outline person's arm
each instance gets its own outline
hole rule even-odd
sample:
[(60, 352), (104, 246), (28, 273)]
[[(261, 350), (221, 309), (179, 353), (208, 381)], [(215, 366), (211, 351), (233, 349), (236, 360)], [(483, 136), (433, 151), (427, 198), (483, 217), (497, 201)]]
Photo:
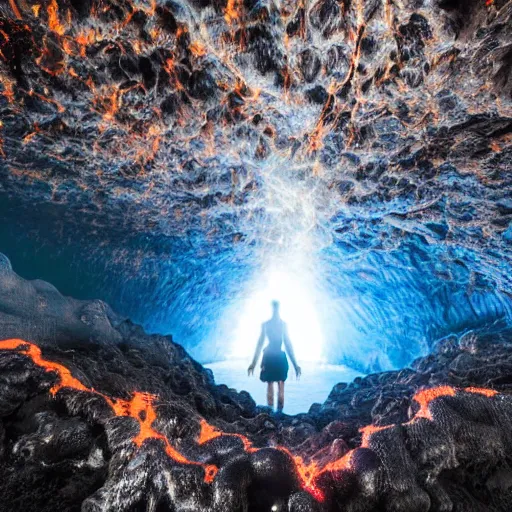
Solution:
[(292, 344), (288, 334), (287, 326), (285, 323), (283, 326), (284, 331), (283, 336), (285, 348), (288, 355), (294, 367), (296, 373), (296, 377), (299, 378), (301, 374), (301, 369), (298, 365), (295, 356)]
[(260, 336), (258, 340), (255, 352), (252, 363), (251, 364), (248, 369), (248, 374), (249, 376), (254, 373), (254, 369), (259, 359), (263, 346), (265, 338), (265, 333), (264, 324), (262, 324), (262, 327)]

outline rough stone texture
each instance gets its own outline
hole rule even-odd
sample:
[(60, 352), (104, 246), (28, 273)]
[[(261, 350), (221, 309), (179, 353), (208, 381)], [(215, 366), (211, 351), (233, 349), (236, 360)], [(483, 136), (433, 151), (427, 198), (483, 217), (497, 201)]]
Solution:
[[(239, 281), (264, 267), (271, 253), (285, 261), (303, 249), (304, 234), (310, 236), (308, 257), (331, 296), (341, 297), (338, 310), (329, 312), (329, 319), (340, 319), (328, 336), (338, 340), (345, 324), (353, 325), (353, 344), (342, 353), (335, 347), (329, 356), (334, 362), (352, 353), (353, 363), (362, 366), (371, 340), (380, 348), (383, 368), (399, 367), (425, 351), (436, 338), (499, 319), (510, 324), (512, 222), (511, 183), (511, 1), (502, 0), (312, 1), (196, 0), (185, 1), (11, 0), (0, 5), (0, 111), (1, 121), (0, 204), (2, 249), (68, 290), (92, 282), (84, 295), (111, 298), (115, 307), (155, 332), (180, 328), (180, 338), (199, 355), (215, 316), (239, 290)], [(107, 282), (110, 275), (135, 277), (121, 285)], [(61, 267), (76, 269), (73, 281), (60, 274)]]
[[(28, 283), (15, 275), (4, 257), (0, 261), (0, 339), (23, 335), (43, 349), (42, 360), (22, 342), (16, 348), (0, 340), (0, 488), (3, 510), (50, 511), (271, 511), (315, 512), (330, 511), (508, 511), (512, 505), (511, 437), (512, 415), (512, 332), (472, 333), (461, 337), (451, 336), (438, 341), (429, 356), (415, 361), (409, 369), (368, 375), (349, 384), (337, 384), (324, 405), (314, 404), (308, 414), (294, 416), (274, 415), (256, 406), (249, 396), (214, 384), (210, 373), (194, 361), (168, 337), (149, 336), (138, 327), (121, 319), (107, 307), (63, 297), (51, 286), (42, 282)], [(17, 293), (32, 297), (35, 304), (30, 321), (23, 306), (12, 299)], [(114, 406), (138, 396), (144, 400), (116, 412)], [(52, 326), (53, 339), (35, 325), (46, 322)], [(215, 464), (218, 471), (213, 479), (205, 480), (205, 470)], [(83, 311), (95, 311), (94, 321), (79, 320)], [(62, 364), (57, 371), (45, 371), (45, 364)], [(213, 429), (201, 430), (205, 420)], [(137, 437), (146, 436), (138, 445)]]

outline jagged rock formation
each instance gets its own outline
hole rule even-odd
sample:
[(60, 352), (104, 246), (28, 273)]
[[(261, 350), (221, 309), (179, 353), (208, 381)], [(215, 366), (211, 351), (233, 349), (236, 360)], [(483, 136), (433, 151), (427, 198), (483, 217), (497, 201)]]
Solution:
[[(338, 319), (327, 336), (339, 340), (345, 325), (352, 325), (350, 352), (355, 364), (363, 362), (369, 344), (386, 347), (382, 356), (384, 367), (397, 367), (428, 351), (428, 344), (442, 335), (498, 320), (510, 324), (512, 212), (511, 193), (511, 1), (501, 0), (342, 0), (182, 0), (10, 0), (0, 5), (0, 183), (1, 247), (28, 269), (82, 295), (110, 297), (117, 308), (154, 331), (177, 330), (189, 349), (205, 353), (203, 341), (229, 297), (240, 294), (239, 283), (275, 258), (285, 264), (301, 253), (330, 297), (340, 298), (328, 319)], [(73, 280), (51, 269), (74, 266)], [(345, 354), (333, 347), (329, 359), (338, 360)]]
[[(509, 511), (512, 504), (510, 430), (512, 423), (511, 372), (512, 334), (452, 336), (439, 341), (431, 355), (414, 362), (411, 368), (371, 375), (335, 387), (325, 404), (313, 406), (308, 414), (277, 417), (255, 406), (249, 395), (215, 386), (210, 375), (169, 338), (147, 335), (139, 328), (121, 319), (106, 306), (62, 297), (52, 286), (42, 282), (26, 282), (14, 274), (5, 258), (0, 259), (0, 486), (3, 510), (114, 511), (316, 511)], [(30, 340), (6, 338), (30, 334)], [(37, 329), (37, 324), (53, 327)]]

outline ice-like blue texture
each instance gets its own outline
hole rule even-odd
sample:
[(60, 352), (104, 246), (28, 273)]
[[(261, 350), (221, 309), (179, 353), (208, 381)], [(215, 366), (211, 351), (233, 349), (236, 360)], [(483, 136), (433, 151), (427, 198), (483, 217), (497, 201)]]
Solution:
[[(234, 343), (246, 344), (249, 354), (266, 313), (250, 301), (277, 275), (272, 286), (290, 302), (302, 297), (294, 311), (312, 330), (301, 343), (319, 345), (327, 362), (348, 364), (363, 371), (401, 367), (427, 351), (437, 338), (471, 329), (497, 328), (511, 322), (512, 264), (512, 146), (510, 27), (512, 12), (505, 0), (458, 2), (316, 0), (309, 2), (236, 1), (198, 0), (119, 2), (104, 1), (100, 11), (89, 2), (58, 0), (36, 17), (26, 2), (0, 2), (2, 49), (0, 63), (0, 249), (12, 259), (14, 269), (24, 277), (45, 279), (73, 297), (101, 298), (151, 332), (171, 333), (202, 363), (230, 358)], [(243, 331), (238, 324), (252, 320), (256, 325)]]
[[(236, 244), (215, 247), (199, 237), (195, 240), (162, 240), (156, 253), (157, 240), (147, 240), (151, 251), (143, 252), (144, 242), (140, 237), (125, 239), (123, 253), (113, 250), (114, 233), (101, 233), (105, 243), (96, 245), (95, 235), (86, 229), (81, 233), (62, 231), (59, 239), (48, 238), (43, 228), (50, 234), (59, 223), (48, 216), (43, 224), (36, 211), (37, 229), (29, 214), (24, 219), (24, 231), (9, 229), (14, 224), (6, 223), (0, 227), (1, 251), (8, 255), (18, 273), (27, 278), (42, 278), (55, 284), (63, 293), (85, 298), (100, 297), (151, 332), (170, 333), (202, 363), (222, 360), (229, 356), (229, 325), (235, 329), (237, 305), (241, 302), (249, 284), (266, 270), (245, 248), (239, 250)], [(317, 312), (325, 333), (324, 354), (328, 363), (344, 363), (363, 371), (402, 367), (419, 355), (427, 353), (432, 343), (447, 334), (511, 323), (512, 303), (509, 296), (496, 286), (495, 276), (504, 270), (488, 268), (488, 280), (483, 277), (486, 268), (479, 254), (458, 248), (426, 244), (422, 237), (415, 235), (397, 251), (370, 251), (355, 257), (343, 246), (333, 243), (317, 253), (315, 281), (322, 293), (323, 301)], [(234, 310), (233, 323), (225, 326), (225, 313)], [(254, 347), (258, 333), (242, 342)], [(481, 269), (482, 273), (475, 273), (474, 267)]]

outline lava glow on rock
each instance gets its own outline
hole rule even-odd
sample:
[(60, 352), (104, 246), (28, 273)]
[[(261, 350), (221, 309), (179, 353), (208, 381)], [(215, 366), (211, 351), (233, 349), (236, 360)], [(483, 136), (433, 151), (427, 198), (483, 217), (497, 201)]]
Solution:
[[(91, 388), (87, 387), (71, 375), (70, 370), (58, 363), (46, 360), (42, 357), (41, 350), (35, 345), (22, 340), (12, 339), (0, 341), (0, 350), (15, 350), (22, 354), (27, 355), (34, 363), (49, 372), (55, 372), (60, 380), (49, 391), (54, 397), (62, 388), (70, 388), (75, 390), (97, 394), (105, 400), (116, 416), (129, 416), (137, 420), (139, 424), (139, 433), (132, 439), (134, 444), (139, 448), (148, 439), (158, 439), (163, 441), (167, 455), (177, 462), (183, 464), (198, 464), (189, 460), (172, 447), (167, 438), (154, 430), (152, 426), (157, 416), (152, 404), (156, 397), (150, 394), (141, 392), (134, 392), (131, 400), (113, 399)], [(217, 469), (213, 466), (203, 466), (205, 471), (205, 481), (210, 482), (215, 476)]]
[[(156, 439), (163, 442), (165, 453), (178, 464), (199, 465), (205, 470), (205, 483), (212, 483), (218, 471), (217, 467), (190, 460), (172, 447), (171, 441), (152, 427), (157, 415), (153, 403), (157, 397), (147, 393), (137, 391), (133, 393), (131, 400), (112, 398), (86, 386), (72, 375), (68, 368), (58, 363), (44, 359), (38, 345), (17, 339), (0, 340), (0, 350), (15, 351), (28, 357), (37, 365), (49, 372), (56, 372), (59, 381), (51, 387), (50, 392), (54, 397), (62, 388), (69, 388), (76, 391), (97, 394), (106, 401), (116, 416), (130, 416), (139, 422), (139, 433), (131, 439), (139, 449), (148, 439)], [(285, 447), (277, 446), (275, 449), (287, 454), (295, 463), (297, 473), (302, 483), (303, 488), (319, 501), (324, 501), (324, 492), (318, 487), (317, 480), (324, 473), (329, 473), (354, 470), (352, 464), (354, 453), (358, 448), (348, 452), (342, 457), (320, 466), (315, 462), (305, 463), (300, 455), (294, 455)], [(489, 398), (496, 396), (497, 392), (491, 389), (471, 388), (460, 390), (446, 386), (419, 391), (413, 398), (420, 405), (420, 409), (410, 421), (413, 422), (421, 418), (433, 420), (429, 407), (433, 401), (444, 396), (454, 396), (462, 392), (480, 394)], [(200, 432), (196, 442), (201, 445), (223, 436), (234, 436), (242, 440), (244, 450), (250, 453), (258, 451), (246, 436), (235, 433), (224, 433), (200, 418)], [(394, 425), (380, 426), (369, 425), (361, 429), (362, 437), (361, 448), (371, 448), (373, 434), (395, 427)]]
[(243, 305), (248, 303), (271, 268), (280, 267), (304, 279), (306, 292), (315, 295), (315, 324), (326, 343), (315, 357), (367, 370), (369, 354), (381, 369), (400, 368), (426, 352), (439, 337), (498, 322), (511, 324), (512, 216), (510, 170), (511, 158), (510, 1), (257, 0), (10, 0), (0, 5), (0, 204), (0, 247), (27, 277), (47, 279), (67, 294), (84, 298), (99, 297), (152, 332), (171, 332), (201, 363), (225, 358)]
[[(5, 0), (0, 3), (0, 340), (0, 494), (9, 507), (89, 512), (223, 512), (500, 511), (512, 511), (511, 367), (512, 345), (512, 0)], [(277, 415), (256, 404), (250, 395), (218, 384), (201, 363), (223, 363), (226, 358), (249, 358), (272, 299), (279, 299), (299, 360), (343, 364), (362, 375), (349, 384), (336, 383), (326, 401), (297, 416)]]

